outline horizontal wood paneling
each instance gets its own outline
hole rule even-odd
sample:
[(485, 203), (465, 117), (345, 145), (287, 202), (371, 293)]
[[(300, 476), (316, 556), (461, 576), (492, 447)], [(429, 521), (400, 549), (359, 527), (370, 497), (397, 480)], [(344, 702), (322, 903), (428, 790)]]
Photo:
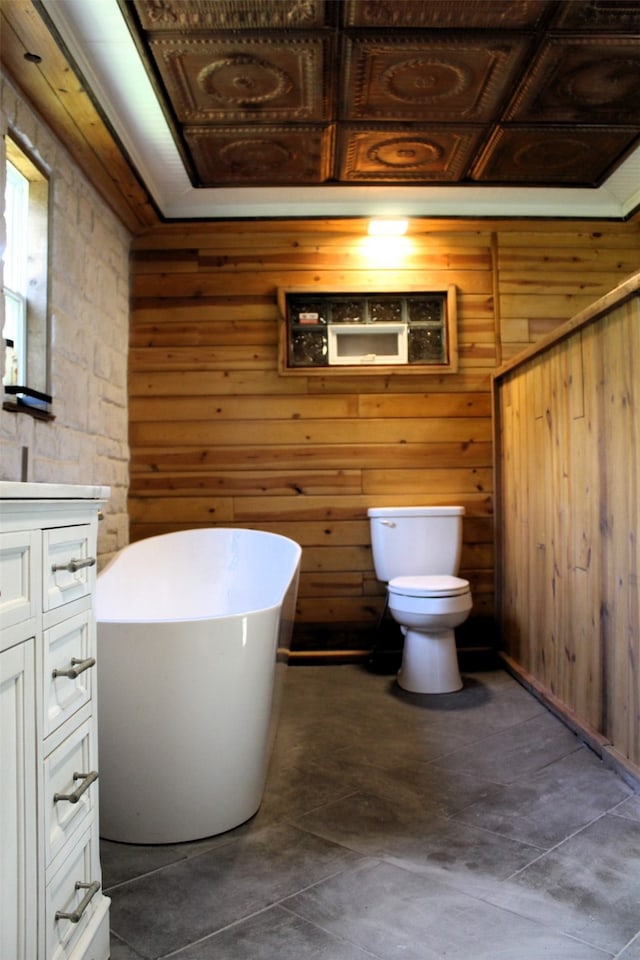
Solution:
[(540, 339), (601, 297), (636, 270), (640, 261), (638, 224), (596, 224), (593, 229), (562, 229), (557, 225), (533, 223), (519, 229), (515, 223), (498, 234), (497, 261), (502, 344), (505, 359), (514, 355), (529, 344)]
[[(295, 470), (298, 477), (300, 469), (352, 469), (356, 453), (360, 469), (387, 467), (391, 459), (388, 444), (360, 444), (356, 450), (350, 444), (299, 447), (277, 446), (259, 448), (233, 447), (166, 448), (137, 446), (132, 454), (131, 465), (133, 474), (149, 470), (154, 474), (167, 471), (198, 470), (253, 469), (257, 467), (267, 471), (274, 468)], [(450, 468), (476, 466), (492, 466), (493, 443), (443, 443), (425, 444), (399, 444), (393, 453), (393, 465), (413, 469), (417, 461), (422, 468), (429, 466)]]
[[(523, 256), (540, 265), (549, 252), (541, 243), (538, 260), (530, 248), (524, 227), (477, 222), (411, 221), (410, 255), (397, 267), (368, 263), (364, 250), (364, 221), (308, 220), (163, 225), (136, 239), (133, 246), (131, 351), (130, 355), (131, 539), (191, 526), (238, 525), (284, 533), (303, 544), (303, 559), (297, 623), (336, 648), (341, 632), (366, 648), (383, 603), (384, 592), (373, 571), (366, 509), (371, 505), (460, 503), (466, 507), (461, 575), (470, 579), (474, 593), (474, 615), (491, 620), (494, 612), (493, 557), (493, 442), (491, 428), (491, 374), (503, 356), (500, 333), (500, 270), (506, 270), (504, 298), (532, 297), (532, 309), (505, 298), (508, 341), (520, 310), (530, 319), (518, 326), (518, 336), (530, 337), (549, 273), (553, 280), (555, 266), (546, 265), (540, 283), (531, 290), (516, 283)], [(460, 365), (456, 375), (420, 375), (373, 371), (365, 376), (332, 370), (323, 375), (277, 375), (278, 286), (383, 290), (443, 289), (456, 284)], [(599, 274), (616, 273), (617, 244), (596, 243), (590, 232), (562, 226), (547, 236), (567, 254), (574, 236)], [(566, 298), (582, 296), (577, 283), (557, 289), (549, 282), (546, 295), (561, 320), (572, 312)]]
[(639, 593), (640, 445), (640, 300), (637, 296), (508, 371), (496, 379), (496, 396), (499, 479), (500, 606), (504, 648), (511, 659), (544, 692), (640, 775), (640, 597)]
[(245, 420), (208, 422), (203, 420), (191, 422), (145, 422), (142, 430), (136, 423), (132, 424), (130, 439), (137, 447), (143, 439), (154, 445), (189, 446), (198, 441), (208, 446), (234, 446), (268, 447), (284, 445), (320, 447), (325, 444), (350, 445), (378, 443), (388, 445), (397, 444), (459, 442), (471, 444), (491, 440), (491, 425), (488, 418), (470, 418), (370, 419), (333, 418), (333, 419), (285, 420), (262, 419), (258, 421)]

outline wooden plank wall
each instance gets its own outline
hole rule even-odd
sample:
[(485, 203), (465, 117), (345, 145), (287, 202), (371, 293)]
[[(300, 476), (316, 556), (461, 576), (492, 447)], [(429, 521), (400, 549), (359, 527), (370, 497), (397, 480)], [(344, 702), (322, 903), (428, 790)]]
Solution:
[[(504, 235), (479, 221), (411, 221), (409, 254), (396, 266), (369, 261), (364, 251), (365, 220), (297, 220), (163, 225), (134, 240), (132, 264), (132, 314), (130, 360), (131, 539), (192, 526), (239, 525), (283, 533), (302, 543), (303, 559), (294, 643), (299, 650), (340, 651), (368, 649), (385, 593), (373, 574), (366, 509), (370, 505), (460, 503), (466, 510), (461, 574), (471, 580), (475, 608), (467, 633), (478, 638), (492, 634), (494, 618), (492, 425), (490, 375), (501, 359), (499, 306), (510, 294), (499, 289), (501, 271), (516, 284), (518, 257), (531, 248), (525, 226)], [(412, 285), (442, 290), (452, 283), (458, 287), (459, 373), (450, 375), (351, 375), (333, 370), (322, 376), (279, 376), (277, 368), (277, 287), (300, 286), (343, 288), (365, 284), (376, 290), (400, 290)], [(601, 278), (604, 293), (621, 278), (608, 261)], [(584, 249), (597, 259), (597, 248), (585, 231)], [(566, 296), (564, 320), (576, 310), (571, 294)], [(570, 250), (576, 229), (564, 230), (565, 250)], [(549, 266), (535, 288), (543, 298)]]
[(549, 333), (613, 288), (618, 282), (636, 271), (640, 262), (640, 224), (563, 224), (559, 222), (529, 224), (513, 223), (502, 225), (497, 235), (497, 260), (502, 357), (505, 361)]
[(502, 375), (496, 380), (497, 454), (500, 464), (499, 516), (500, 565), (499, 576), (504, 649), (514, 665), (617, 759), (632, 767), (640, 780), (640, 606), (639, 583), (640, 433), (640, 298), (636, 298)]

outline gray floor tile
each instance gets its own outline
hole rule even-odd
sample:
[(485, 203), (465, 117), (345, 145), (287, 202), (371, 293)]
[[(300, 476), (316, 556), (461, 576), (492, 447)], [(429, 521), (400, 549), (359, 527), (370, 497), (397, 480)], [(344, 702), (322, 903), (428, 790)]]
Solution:
[(417, 804), (422, 808), (447, 816), (480, 799), (487, 799), (501, 789), (499, 785), (456, 771), (441, 771), (423, 760), (422, 744), (416, 746), (413, 738), (376, 740), (370, 749), (360, 744), (350, 747), (342, 747), (328, 756), (277, 756), (270, 771), (265, 798), (267, 804), (293, 816), (358, 791), (371, 792), (393, 799), (398, 806)]
[(549, 848), (560, 842), (629, 796), (632, 790), (615, 774), (604, 766), (596, 756), (585, 747), (581, 747), (561, 760), (550, 763), (547, 767), (504, 788), (500, 794), (470, 805), (455, 816), (457, 820), (482, 827), (500, 834), (541, 847)]
[(101, 840), (101, 857), (103, 889), (107, 890), (119, 884), (155, 871), (229, 841), (233, 835), (229, 833), (223, 835), (189, 843), (158, 845), (137, 845)]
[(357, 753), (354, 759), (341, 752), (335, 759), (347, 771), (345, 775), (356, 790), (374, 793), (389, 798), (399, 807), (418, 805), (421, 810), (448, 817), (476, 802), (490, 800), (501, 793), (502, 787), (492, 782), (457, 771), (443, 771), (432, 765), (416, 760), (410, 762), (402, 752), (398, 758), (389, 760), (384, 766), (370, 765), (359, 762)]
[(265, 960), (337, 960), (371, 960), (372, 954), (345, 940), (322, 929), (316, 925), (279, 907), (274, 907), (224, 930), (175, 956), (175, 960)]
[(104, 890), (107, 891), (113, 886), (161, 868), (184, 858), (186, 854), (182, 851), (180, 845), (172, 846), (142, 846), (118, 843), (102, 840), (100, 845), (101, 849), (102, 881)]
[(640, 960), (640, 933), (616, 956), (615, 960)]
[(410, 721), (406, 721), (401, 725), (396, 723), (394, 728), (379, 726), (368, 739), (362, 738), (346, 747), (343, 742), (336, 754), (343, 755), (348, 762), (356, 762), (383, 769), (404, 763), (428, 763), (441, 758), (464, 747), (468, 742), (468, 733), (443, 728), (435, 724), (421, 725), (417, 730)]
[(636, 794), (629, 797), (620, 804), (611, 812), (615, 815), (629, 819), (640, 821), (640, 795)]
[(340, 870), (357, 859), (357, 854), (287, 825), (276, 825), (251, 833), (194, 857), (181, 860), (166, 868), (111, 890), (111, 926), (118, 936), (146, 957), (157, 957), (186, 945), (255, 912), (305, 886)]
[(110, 960), (142, 960), (141, 954), (125, 943), (112, 933), (110, 943)]
[(473, 743), (527, 720), (550, 715), (547, 710), (516, 682), (502, 672), (463, 676), (463, 690), (452, 694), (424, 695), (414, 694), (401, 690), (394, 681), (386, 692), (389, 701), (396, 700), (411, 708), (414, 724), (425, 724), (445, 734), (449, 732), (460, 734), (465, 738), (467, 743)]
[(498, 907), (469, 897), (433, 879), (411, 874), (387, 864), (369, 861), (294, 896), (283, 904), (289, 909), (333, 934), (349, 940), (384, 960), (475, 960), (539, 960), (543, 957), (566, 960), (603, 960), (603, 953), (582, 942), (553, 930), (541, 923), (512, 915)]
[(552, 762), (567, 756), (579, 747), (579, 741), (569, 730), (547, 711), (540, 715), (511, 725), (508, 738), (504, 736), (504, 732), (494, 733), (485, 739), (481, 745), (476, 742), (442, 759), (434, 761), (436, 768), (444, 770), (457, 770), (482, 777), (497, 783), (509, 784), (543, 768)]
[(317, 806), (325, 804), (346, 796), (356, 789), (344, 772), (341, 765), (319, 756), (298, 757), (292, 758), (288, 755), (277, 754), (271, 765), (262, 804), (255, 823), (293, 817)]
[(581, 937), (603, 948), (622, 949), (640, 929), (640, 822), (627, 821), (619, 817), (605, 815), (520, 872), (514, 879), (515, 883), (537, 891), (544, 890), (556, 901), (571, 908), (570, 920), (566, 926), (566, 932)]
[(369, 673), (360, 666), (290, 667), (264, 800), (258, 815), (234, 831), (207, 840), (166, 846), (102, 845), (105, 890), (112, 897), (112, 960), (152, 960), (172, 954), (175, 960), (323, 960), (591, 960), (640, 960), (636, 864), (639, 857), (640, 798), (504, 670), (465, 676), (460, 694), (427, 697), (400, 691), (393, 677)]
[(298, 819), (296, 823), (302, 828), (365, 855), (399, 861), (414, 871), (446, 874), (448, 881), (457, 886), (463, 885), (466, 873), (491, 878), (506, 878), (532, 861), (541, 852), (537, 848), (438, 816), (416, 804), (400, 806), (395, 800), (358, 792), (343, 800), (320, 808)]

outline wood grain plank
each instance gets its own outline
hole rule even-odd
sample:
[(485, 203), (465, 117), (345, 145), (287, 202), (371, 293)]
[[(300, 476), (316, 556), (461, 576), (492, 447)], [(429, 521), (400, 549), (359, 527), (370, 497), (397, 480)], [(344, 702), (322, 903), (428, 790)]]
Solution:
[(130, 427), (130, 442), (137, 444), (142, 441), (154, 445), (191, 445), (202, 443), (213, 446), (267, 446), (302, 445), (314, 447), (329, 444), (350, 445), (382, 443), (392, 446), (411, 444), (454, 442), (465, 444), (487, 443), (491, 441), (491, 422), (481, 418), (390, 419), (381, 421), (342, 418), (331, 420), (318, 419), (303, 421), (295, 419), (228, 421), (133, 422)]
[(204, 371), (237, 369), (242, 370), (273, 370), (277, 359), (277, 343), (263, 344), (248, 343), (235, 345), (221, 344), (217, 346), (180, 346), (133, 348), (129, 350), (129, 360), (138, 373), (162, 371)]
[[(273, 295), (278, 288), (342, 289), (375, 291), (380, 289), (379, 270), (300, 270), (294, 273), (284, 267), (278, 270), (272, 269), (267, 272), (249, 270), (239, 278), (245, 294)], [(161, 273), (133, 275), (131, 293), (133, 297), (188, 297), (199, 298), (223, 295), (229, 289), (230, 275), (221, 269), (193, 274), (168, 275)], [(471, 293), (490, 295), (493, 291), (490, 271), (469, 271), (465, 273), (442, 270), (423, 269), (411, 271), (402, 271), (400, 277), (394, 281), (389, 281), (381, 292), (386, 292), (390, 289), (440, 291), (453, 284)]]
[(449, 494), (453, 497), (460, 493), (478, 492), (483, 493), (491, 493), (493, 486), (493, 470), (488, 468), (455, 469), (451, 468), (433, 469), (416, 468), (412, 469), (398, 469), (391, 468), (382, 470), (364, 470), (362, 476), (363, 492), (371, 495), (383, 494), (391, 489), (405, 495), (421, 496), (426, 490), (430, 493)]
[(288, 419), (292, 420), (353, 418), (358, 412), (358, 399), (352, 395), (334, 395), (319, 397), (293, 395), (283, 397), (272, 396), (267, 404), (262, 396), (242, 396), (168, 397), (131, 397), (129, 408), (130, 421), (164, 422), (171, 421), (255, 421)]
[(360, 417), (389, 418), (414, 417), (446, 417), (450, 418), (491, 417), (490, 397), (487, 392), (470, 392), (426, 393), (419, 395), (414, 394), (410, 396), (368, 393), (358, 397), (358, 413)]
[(500, 615), (507, 655), (581, 725), (594, 732), (619, 761), (640, 774), (640, 694), (638, 680), (640, 601), (638, 590), (639, 547), (637, 534), (640, 493), (637, 451), (640, 435), (637, 413), (640, 384), (640, 302), (637, 297), (618, 305), (612, 300), (608, 313), (598, 314), (586, 325), (576, 325), (555, 342), (513, 364), (495, 381), (500, 423), (497, 454), (500, 459), (499, 571)]
[[(355, 452), (349, 444), (313, 446), (216, 447), (186, 446), (182, 448), (173, 446), (163, 447), (152, 444), (147, 447), (143, 433), (139, 442), (133, 443), (130, 463), (132, 474), (141, 470), (154, 472), (181, 469), (210, 471), (213, 464), (218, 470), (251, 469), (327, 469), (331, 470), (352, 469), (356, 461), (361, 469), (386, 468), (391, 457), (388, 444), (360, 444)], [(393, 462), (397, 467), (414, 468), (417, 462), (425, 469), (435, 468), (490, 467), (493, 461), (493, 446), (490, 442), (472, 444), (443, 442), (424, 444), (400, 444), (393, 450)]]
[(228, 496), (258, 496), (263, 494), (289, 496), (293, 493), (301, 495), (334, 494), (359, 494), (363, 493), (362, 474), (360, 470), (299, 471), (293, 472), (257, 470), (239, 471), (193, 472), (140, 474), (132, 473), (129, 492), (136, 495), (159, 496), (181, 496), (215, 492)]

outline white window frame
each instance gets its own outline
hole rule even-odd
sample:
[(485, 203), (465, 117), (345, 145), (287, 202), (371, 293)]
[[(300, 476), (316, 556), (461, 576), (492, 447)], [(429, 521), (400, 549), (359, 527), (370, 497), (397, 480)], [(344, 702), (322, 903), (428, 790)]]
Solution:
[[(406, 364), (408, 352), (408, 324), (404, 323), (348, 324), (332, 324), (328, 330), (328, 365), (351, 365), (359, 363), (371, 365), (386, 364)], [(394, 344), (394, 351), (378, 353), (382, 346), (387, 347), (391, 340)]]

